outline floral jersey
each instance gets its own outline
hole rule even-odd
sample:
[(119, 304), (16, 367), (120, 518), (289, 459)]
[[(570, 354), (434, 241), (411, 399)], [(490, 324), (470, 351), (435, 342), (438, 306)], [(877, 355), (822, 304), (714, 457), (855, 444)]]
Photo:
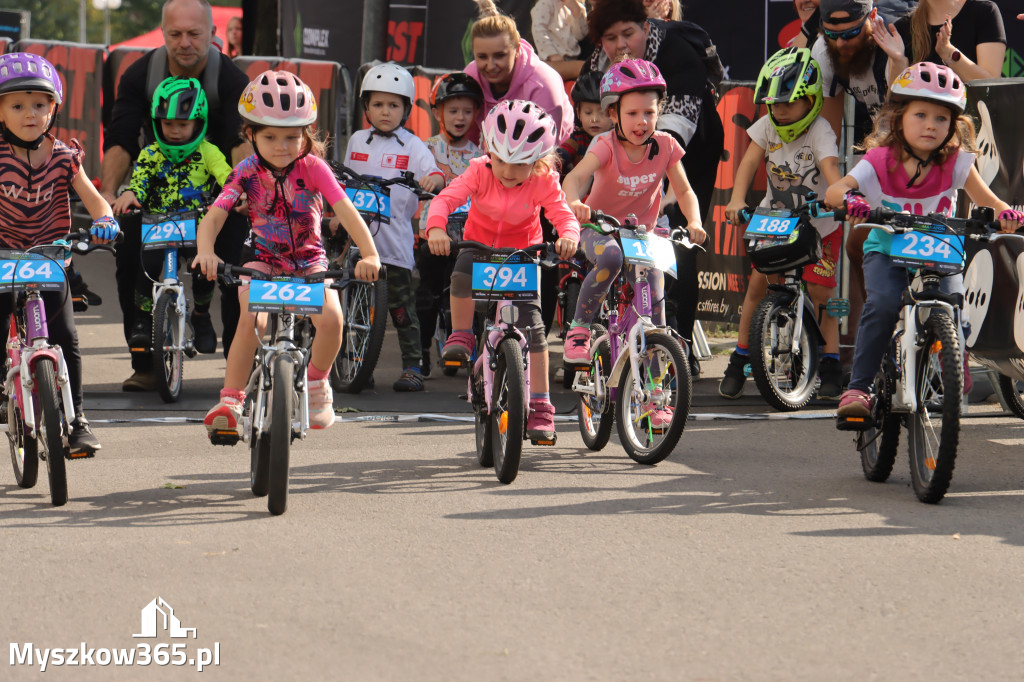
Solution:
[[(36, 245), (49, 243), (64, 236), (71, 230), (71, 215), (69, 197), (72, 181), (79, 172), (84, 152), (76, 139), (69, 146), (47, 134), (54, 141), (50, 156), (40, 166), (34, 167), (17, 157), (9, 144), (0, 139), (0, 248), (25, 249)], [(32, 157), (38, 157), (39, 152), (33, 152)]]
[(467, 170), (472, 159), (482, 156), (483, 152), (478, 145), (466, 139), (463, 147), (454, 147), (440, 134), (427, 139), (426, 144), (433, 155), (436, 164), (444, 176), (446, 185), (451, 183), (455, 178)]
[(203, 209), (209, 201), (203, 201), (203, 193), (211, 197), (215, 196), (219, 187), (224, 184), (231, 170), (222, 152), (205, 139), (191, 156), (182, 163), (175, 164), (166, 158), (156, 143), (146, 147), (141, 151), (132, 174), (129, 188), (135, 195), (145, 212), (156, 213)]
[(303, 270), (317, 265), (326, 267), (327, 261), (321, 238), (321, 222), (324, 198), (332, 206), (346, 196), (326, 162), (316, 156), (308, 155), (299, 158), (285, 177), (279, 178), (261, 164), (256, 156), (252, 155), (243, 160), (229, 175), (220, 194), (213, 205), (226, 211), (233, 207), (243, 192), (248, 196), (250, 231), (244, 243), (243, 262), (257, 260), (289, 272)]

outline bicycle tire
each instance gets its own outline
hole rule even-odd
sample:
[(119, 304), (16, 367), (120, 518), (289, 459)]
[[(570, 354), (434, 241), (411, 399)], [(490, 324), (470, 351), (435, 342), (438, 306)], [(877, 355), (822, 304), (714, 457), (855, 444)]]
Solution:
[[(250, 486), (254, 497), (262, 497), (268, 494), (269, 482), (270, 439), (266, 433), (259, 433), (255, 427), (257, 420), (255, 395), (247, 400), (247, 412), (251, 415), (250, 438)], [(262, 410), (266, 410), (265, 401)], [(262, 389), (257, 388), (257, 393)]]
[(918, 410), (907, 417), (908, 445), (912, 484), (915, 494), (920, 501), (931, 504), (938, 503), (948, 490), (954, 470), (959, 438), (963, 381), (963, 362), (957, 333), (953, 322), (945, 312), (933, 310), (923, 325), (924, 344), (918, 355), (918, 368), (915, 384), (918, 398)]
[[(158, 392), (162, 400), (166, 403), (177, 402), (181, 394), (183, 378), (184, 352), (182, 348), (182, 339), (178, 338), (178, 313), (174, 311), (177, 295), (170, 291), (165, 291), (155, 303), (153, 309), (152, 353), (155, 379)], [(177, 347), (177, 351), (169, 348), (165, 350), (168, 346)]]
[(496, 476), (500, 482), (508, 484), (515, 480), (519, 470), (525, 430), (526, 404), (524, 372), (522, 351), (517, 338), (507, 337), (500, 342), (495, 350), (497, 367), (494, 372), (490, 413), (493, 459)]
[(805, 406), (813, 396), (817, 375), (819, 350), (817, 340), (812, 338), (809, 325), (811, 319), (803, 319), (798, 356), (791, 359), (789, 351), (772, 356), (772, 336), (774, 331), (776, 340), (776, 348), (788, 348), (797, 314), (804, 317), (805, 310), (794, 310), (795, 298), (787, 302), (789, 297), (782, 293), (770, 291), (758, 305), (752, 317), (749, 336), (751, 372), (759, 392), (770, 405), (780, 411), (796, 411)]
[(342, 291), (344, 329), (342, 335), (342, 346), (331, 370), (330, 379), (335, 391), (357, 394), (369, 385), (382, 348), (386, 325), (388, 306), (387, 282), (384, 278), (372, 283), (354, 281)]
[[(565, 286), (565, 292), (564, 307), (562, 311), (561, 337), (564, 339), (573, 321), (579, 297), (581, 286), (580, 280), (571, 277)], [(566, 369), (563, 375), (562, 383), (564, 389), (571, 389), (575, 378), (575, 372)]]
[(22, 488), (32, 488), (37, 484), (39, 462), (36, 439), (25, 436), (25, 423), (20, 409), (13, 397), (8, 397), (7, 411), (8, 437), (13, 469), (17, 485)]
[(292, 437), (292, 426), (294, 385), (294, 368), (293, 359), (286, 355), (280, 355), (273, 362), (272, 386), (271, 425), (269, 432), (270, 449), (269, 464), (268, 510), (274, 515), (280, 515), (286, 511), (288, 490), (290, 448)]
[[(578, 394), (577, 414), (578, 426), (585, 445), (592, 451), (600, 451), (606, 446), (610, 438), (614, 422), (614, 414), (613, 403), (609, 397), (602, 401), (598, 401), (595, 396), (587, 394)], [(608, 374), (611, 370), (610, 343), (606, 337), (593, 351), (591, 365), (589, 371), (591, 384), (595, 384), (595, 376), (599, 373), (604, 376), (607, 390)], [(595, 324), (591, 327), (592, 341), (607, 333), (602, 326)], [(598, 421), (595, 426), (595, 415)]]
[[(692, 384), (686, 354), (678, 340), (663, 332), (648, 332), (645, 339), (644, 367), (641, 371), (648, 386), (668, 392), (666, 407), (671, 407), (673, 411), (672, 419), (667, 427), (655, 428), (650, 423), (648, 405), (641, 404), (642, 396), (637, 393), (633, 380), (632, 361), (627, 362), (619, 381), (615, 420), (621, 444), (631, 458), (638, 463), (648, 465), (657, 464), (669, 456), (677, 445), (688, 419), (692, 390)], [(667, 365), (663, 368), (655, 367), (660, 376), (656, 380), (650, 371), (651, 363), (655, 358)], [(660, 435), (660, 439), (655, 440), (654, 435)]]
[(892, 371), (891, 362), (887, 356), (875, 379), (872, 391), (875, 397), (872, 418), (873, 426), (866, 430), (857, 433), (857, 448), (860, 453), (863, 472), (866, 479), (873, 482), (885, 482), (890, 476), (896, 459), (902, 419), (900, 415), (891, 413), (889, 406), (891, 401)]
[(474, 413), (474, 426), (477, 461), (481, 467), (492, 467), (494, 463), (493, 453), (492, 426), (483, 396), (484, 388), (484, 383), (482, 375), (482, 368), (477, 371), (477, 365), (470, 369), (472, 384), (470, 398)]
[(998, 388), (1005, 402), (1015, 416), (1024, 420), (1024, 391), (1018, 390), (1017, 385), (1019, 381), (1005, 375), (1000, 374), (998, 381)]
[(40, 455), (44, 457), (47, 464), (51, 501), (53, 506), (63, 506), (68, 500), (64, 438), (64, 422), (59, 401), (61, 393), (56, 390), (55, 370), (52, 361), (46, 358), (37, 360), (33, 372), (36, 396), (35, 400), (38, 408), (37, 423), (37, 440)]

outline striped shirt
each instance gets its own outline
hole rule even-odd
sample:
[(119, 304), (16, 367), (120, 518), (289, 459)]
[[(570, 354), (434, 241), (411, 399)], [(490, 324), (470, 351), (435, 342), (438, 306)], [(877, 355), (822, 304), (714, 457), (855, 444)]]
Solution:
[[(16, 156), (11, 146), (5, 141), (0, 141), (0, 247), (22, 249), (36, 245), (49, 243), (66, 235), (72, 226), (69, 196), (73, 179), (79, 172), (84, 152), (75, 139), (70, 146), (48, 135), (53, 141), (52, 151), (48, 159), (39, 166), (33, 167)], [(30, 156), (38, 156), (39, 152), (31, 152)]]

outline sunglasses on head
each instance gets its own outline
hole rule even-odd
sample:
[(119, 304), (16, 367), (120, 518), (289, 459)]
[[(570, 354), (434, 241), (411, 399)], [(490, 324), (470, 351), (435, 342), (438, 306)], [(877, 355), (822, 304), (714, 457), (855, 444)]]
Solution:
[(870, 15), (866, 15), (857, 26), (841, 31), (832, 31), (824, 27), (823, 23), (819, 26), (822, 33), (827, 39), (834, 40), (851, 40), (860, 34), (869, 16)]

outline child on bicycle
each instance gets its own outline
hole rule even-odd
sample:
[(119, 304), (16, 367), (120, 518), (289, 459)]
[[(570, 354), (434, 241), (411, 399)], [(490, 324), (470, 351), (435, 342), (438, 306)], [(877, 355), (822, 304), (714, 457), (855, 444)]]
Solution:
[[(133, 171), (128, 189), (121, 193), (113, 205), (115, 214), (121, 215), (134, 208), (141, 208), (145, 213), (156, 214), (205, 210), (208, 196), (213, 198), (232, 170), (220, 150), (206, 139), (208, 108), (206, 96), (198, 79), (171, 77), (161, 82), (155, 92), (150, 108), (156, 142), (141, 150)], [(135, 295), (136, 312), (134, 327), (129, 338), (129, 348), (148, 351), (152, 332), (152, 280), (160, 280), (164, 253), (160, 249), (144, 252), (145, 269), (138, 272)], [(191, 315), (195, 349), (202, 354), (216, 352), (217, 337), (212, 324), (209, 311), (216, 284), (193, 272), (194, 308)]]
[[(449, 255), (451, 241), (446, 232), (448, 215), (467, 201), (471, 202), (463, 238), (498, 247), (522, 248), (543, 241), (539, 215), (542, 207), (560, 235), (555, 244), (559, 257), (568, 259), (575, 253), (579, 236), (579, 223), (567, 205), (558, 181), (554, 157), (550, 156), (555, 144), (555, 128), (552, 118), (534, 103), (521, 100), (505, 100), (494, 107), (484, 120), (481, 133), (487, 155), (470, 161), (470, 167), (431, 202), (426, 228), (430, 251), (435, 255)], [(546, 334), (541, 316), (539, 298), (517, 302), (519, 313), (516, 326), (526, 334), (529, 343), (530, 411), (527, 422), (527, 435), (533, 441), (551, 441), (555, 436), (554, 408), (550, 401)], [(458, 254), (451, 280), (452, 331), (441, 353), (445, 360), (468, 361), (476, 344), (472, 328), (474, 303), (471, 297), (472, 263), (479, 250), (463, 249)]]
[(570, 97), (573, 103), (576, 124), (572, 135), (555, 150), (561, 164), (560, 172), (563, 179), (585, 155), (594, 137), (599, 134), (611, 130), (613, 123), (601, 106), (600, 84), (604, 71), (593, 70), (580, 75), (575, 81), (570, 93)]
[[(48, 60), (30, 53), (9, 53), (0, 56), (0, 183), (4, 188), (4, 209), (0, 214), (0, 248), (19, 250), (52, 243), (68, 234), (71, 227), (70, 192), (73, 188), (94, 221), (90, 230), (97, 243), (112, 240), (119, 231), (110, 206), (100, 195), (81, 167), (84, 151), (75, 139), (68, 146), (50, 134), (63, 98), (63, 90), (59, 74)], [(62, 348), (69, 377), (75, 414), (70, 416), (69, 455), (94, 454), (101, 446), (83, 414), (82, 360), (73, 312), (72, 298), (65, 291), (43, 292), (50, 342)], [(13, 295), (0, 295), (0, 332), (6, 340), (15, 303)], [(4, 343), (0, 358), (6, 363), (7, 351)]]
[[(630, 213), (636, 216), (638, 224), (660, 232), (663, 228), (655, 228), (661, 207), (663, 180), (667, 177), (686, 219), (690, 239), (698, 244), (705, 240), (697, 198), (690, 186), (681, 162), (684, 151), (674, 137), (656, 129), (661, 101), (666, 91), (665, 81), (656, 65), (644, 60), (625, 60), (612, 65), (601, 80), (601, 105), (613, 121), (614, 129), (596, 136), (586, 156), (564, 180), (564, 190), (570, 206), (581, 221), (588, 221), (592, 210), (600, 210), (622, 222)], [(623, 255), (616, 238), (593, 229), (583, 229), (581, 242), (588, 259), (595, 265), (583, 281), (572, 325), (566, 336), (563, 358), (568, 370), (590, 365), (590, 327), (623, 264)], [(661, 271), (649, 269), (648, 278), (654, 300), (652, 321), (659, 326), (665, 325), (664, 276)], [(667, 425), (672, 419), (668, 410), (658, 409), (651, 420), (655, 426)], [(584, 189), (593, 179), (593, 186), (585, 204), (581, 199)]]
[[(789, 48), (777, 52), (762, 67), (757, 84), (754, 103), (767, 103), (768, 113), (748, 128), (750, 143), (737, 171), (731, 199), (726, 209), (726, 218), (735, 225), (740, 225), (739, 212), (746, 208), (746, 195), (763, 159), (767, 165), (769, 190), (761, 203), (761, 207), (793, 210), (805, 204), (807, 193), (814, 192), (823, 200), (826, 188), (840, 179), (836, 137), (829, 123), (819, 115), (823, 102), (821, 69), (807, 48)], [(734, 400), (742, 395), (746, 378), (744, 367), (749, 361), (749, 331), (754, 311), (767, 292), (768, 276), (756, 271), (751, 272), (741, 312), (737, 342), (719, 387), (719, 395)], [(841, 224), (830, 218), (811, 219), (823, 242), (822, 258), (817, 264), (804, 266), (803, 277), (809, 297), (817, 309), (826, 304), (836, 288), (836, 263), (841, 252), (842, 234)], [(821, 381), (818, 398), (838, 399), (842, 388), (842, 370), (839, 358), (839, 318), (826, 316), (821, 320), (825, 344), (818, 371)]]
[[(471, 160), (483, 155), (483, 151), (467, 137), (476, 124), (478, 112), (483, 102), (483, 93), (477, 81), (462, 71), (446, 74), (437, 81), (431, 94), (432, 112), (439, 125), (440, 133), (427, 139), (426, 144), (433, 155), (436, 165), (444, 175), (445, 184), (450, 183), (467, 169)], [(450, 258), (436, 256), (422, 250), (417, 253), (417, 268), (421, 279), (416, 292), (417, 318), (419, 323), (422, 353), (420, 369), (423, 376), (430, 375), (430, 350), (440, 307), (440, 299), (450, 274)]]
[[(851, 172), (827, 190), (826, 201), (836, 207), (844, 204), (852, 225), (864, 222), (873, 206), (922, 215), (933, 213), (953, 215), (959, 189), (965, 189), (974, 205), (995, 207), (1003, 232), (1012, 232), (1024, 222), (1024, 216), (993, 195), (974, 166), (974, 128), (971, 119), (965, 115), (966, 93), (963, 81), (947, 66), (926, 62), (911, 65), (892, 83), (886, 105), (876, 119), (873, 133), (864, 142), (867, 153)], [(857, 331), (850, 384), (840, 399), (837, 417), (869, 417), (872, 406), (870, 390), (896, 325), (907, 280), (906, 268), (889, 263), (892, 236), (882, 230), (872, 230), (864, 245), (864, 279), (867, 296)], [(943, 291), (963, 291), (962, 276), (942, 278)], [(965, 373), (964, 392), (969, 391), (969, 375)]]
[[(360, 93), (366, 118), (371, 127), (369, 131), (360, 131), (349, 138), (345, 163), (357, 173), (390, 179), (410, 170), (421, 188), (433, 192), (444, 186), (444, 178), (427, 146), (404, 126), (412, 110), (416, 89), (411, 75), (405, 68), (393, 63), (384, 63), (369, 69), (363, 78)], [(422, 346), (413, 281), (415, 235), (411, 221), (418, 208), (418, 199), (413, 191), (394, 184), (391, 188), (390, 221), (371, 221), (372, 234), (382, 260), (388, 267), (388, 308), (396, 330), (401, 351), (403, 372), (393, 385), (393, 390), (400, 392), (422, 391), (424, 387), (421, 371)]]
[[(307, 275), (327, 270), (327, 260), (320, 233), (323, 202), (325, 198), (361, 251), (362, 258), (354, 270), (356, 278), (374, 282), (381, 264), (368, 229), (322, 157), (325, 145), (314, 136), (312, 125), (317, 119), (316, 102), (310, 89), (295, 75), (282, 71), (264, 71), (244, 89), (237, 108), (243, 119), (243, 134), (255, 150), (230, 173), (220, 194), (198, 227), (197, 256), (192, 266), (214, 281), (217, 276), (217, 265), (223, 261), (214, 253), (214, 243), (231, 209), (244, 192), (248, 199), (251, 230), (243, 246), (243, 266), (271, 275)], [(316, 329), (306, 370), (310, 428), (325, 429), (334, 424), (333, 397), (328, 375), (341, 346), (342, 316), (340, 300), (333, 290), (325, 290), (323, 313), (310, 316)], [(257, 315), (248, 311), (248, 284), (241, 286), (238, 295), (243, 312), (229, 350), (225, 380), (219, 403), (207, 413), (203, 421), (210, 436), (239, 428), (246, 386), (259, 340), (254, 331)]]

